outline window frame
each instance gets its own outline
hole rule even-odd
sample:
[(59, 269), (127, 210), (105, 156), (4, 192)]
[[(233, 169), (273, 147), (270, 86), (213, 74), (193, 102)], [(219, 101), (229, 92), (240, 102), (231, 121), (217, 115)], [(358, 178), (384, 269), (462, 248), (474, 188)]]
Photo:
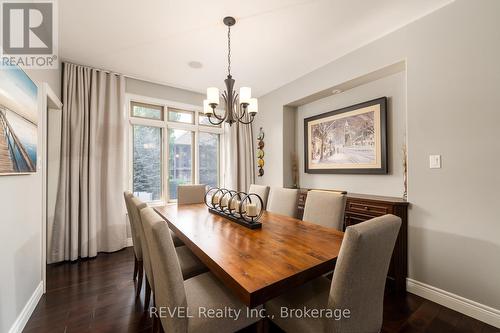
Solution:
[[(177, 108), (171, 107), (167, 107), (166, 111), (164, 111), (165, 115), (167, 118), (167, 122), (170, 123), (180, 124), (195, 125), (196, 123), (196, 117), (199, 116), (198, 112), (190, 110), (179, 109)], [(170, 115), (170, 112), (174, 112), (186, 114), (190, 114), (192, 117), (192, 122), (186, 122), (171, 120), (168, 119)]]
[[(151, 103), (146, 103), (134, 101), (131, 101), (129, 105), (129, 109), (128, 114), (129, 118), (136, 118), (154, 120), (159, 121), (163, 121), (165, 117), (165, 107), (162, 105), (158, 105)], [(160, 112), (161, 119), (157, 119), (149, 117), (133, 115), (133, 107), (135, 106), (149, 108), (150, 108), (152, 105), (153, 109), (158, 109)]]
[[(177, 129), (190, 131), (194, 133), (194, 138), (192, 150), (192, 177), (194, 185), (199, 183), (199, 132), (219, 134), (218, 151), (218, 172), (217, 176), (219, 187), (223, 179), (224, 157), (222, 146), (224, 139), (224, 128), (221, 126), (210, 126), (199, 124), (199, 115), (203, 113), (203, 107), (201, 106), (182, 103), (139, 95), (126, 93), (126, 107), (128, 118), (128, 139), (127, 156), (128, 162), (127, 183), (127, 187), (133, 191), (133, 125), (139, 125), (157, 127), (161, 128), (162, 144), (161, 150), (162, 154), (162, 176), (161, 174), (162, 184), (161, 199), (147, 203), (153, 205), (162, 205), (178, 201), (175, 199), (170, 199), (169, 194), (168, 179), (169, 175), (168, 164), (169, 157), (168, 140), (168, 129)], [(142, 104), (155, 106), (163, 108), (163, 120), (159, 120), (148, 118), (132, 116), (132, 103)], [(171, 121), (168, 120), (168, 115), (169, 109), (193, 112), (194, 118), (194, 124)]]

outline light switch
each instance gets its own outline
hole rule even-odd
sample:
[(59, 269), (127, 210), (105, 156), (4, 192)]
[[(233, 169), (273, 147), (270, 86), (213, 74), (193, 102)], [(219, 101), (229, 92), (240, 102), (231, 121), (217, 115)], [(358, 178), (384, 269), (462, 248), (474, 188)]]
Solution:
[(441, 155), (430, 155), (429, 158), (429, 167), (432, 169), (437, 169), (441, 168)]

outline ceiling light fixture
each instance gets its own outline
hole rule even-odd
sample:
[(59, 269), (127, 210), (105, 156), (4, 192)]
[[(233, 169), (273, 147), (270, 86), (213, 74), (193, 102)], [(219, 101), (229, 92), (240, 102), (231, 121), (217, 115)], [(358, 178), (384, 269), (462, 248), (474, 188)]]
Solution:
[(189, 63), (188, 61), (188, 66), (194, 69), (198, 69), (203, 67), (203, 64), (201, 62), (197, 61), (190, 61)]
[[(253, 120), (258, 111), (258, 103), (257, 99), (251, 97), (251, 87), (241, 87), (238, 94), (233, 90), (235, 82), (231, 74), (231, 28), (236, 22), (235, 17), (226, 17), (222, 20), (228, 28), (228, 74), (225, 80), (226, 89), (221, 95), (217, 87), (211, 87), (207, 88), (207, 99), (204, 100), (203, 107), (204, 112), (211, 124), (218, 125), (225, 121), (231, 125), (236, 122), (244, 124), (250, 124)], [(224, 115), (219, 115), (216, 113), (216, 109), (219, 104), (220, 96), (224, 99), (225, 105)]]

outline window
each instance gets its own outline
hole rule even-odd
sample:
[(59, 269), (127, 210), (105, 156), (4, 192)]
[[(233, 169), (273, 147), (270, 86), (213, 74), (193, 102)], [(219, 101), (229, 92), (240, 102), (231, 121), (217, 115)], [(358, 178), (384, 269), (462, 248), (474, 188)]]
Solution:
[(191, 106), (181, 107), (177, 104), (159, 100), (155, 100), (151, 103), (145, 102), (149, 99), (138, 96), (129, 96), (130, 134), (129, 147), (130, 165), (130, 186), (134, 194), (144, 201), (162, 203), (177, 200), (177, 186), (183, 184), (206, 184), (213, 187), (219, 186), (220, 181), (221, 163), (220, 141), (224, 131), (221, 126), (210, 125), (199, 107)]
[(159, 120), (163, 120), (163, 108), (162, 106), (150, 105), (141, 103), (133, 102), (131, 104), (131, 115), (134, 117), (146, 118)]
[(168, 120), (172, 122), (177, 122), (194, 124), (194, 112), (182, 110), (177, 109), (169, 108), (168, 115)]
[(162, 171), (161, 164), (162, 160), (161, 147), (161, 129), (157, 127), (134, 125), (133, 128), (133, 193), (142, 200), (148, 202), (160, 200), (162, 196)]
[(177, 186), (184, 184), (191, 184), (193, 179), (193, 149), (194, 133), (190, 131), (175, 129), (168, 129), (168, 147), (169, 152), (168, 156), (169, 176), (168, 174), (169, 198), (172, 200), (177, 199)]

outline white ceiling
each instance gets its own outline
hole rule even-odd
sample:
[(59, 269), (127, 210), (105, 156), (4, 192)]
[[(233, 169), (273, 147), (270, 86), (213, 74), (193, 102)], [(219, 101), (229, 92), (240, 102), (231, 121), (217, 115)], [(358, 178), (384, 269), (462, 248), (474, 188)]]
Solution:
[[(226, 74), (226, 29), (221, 20), (228, 14), (237, 18), (237, 23), (232, 30), (232, 72), (238, 86), (251, 86), (255, 97), (267, 93), (353, 50), (447, 4), (449, 0), (232, 0), (63, 0), (58, 2), (60, 7), (60, 56), (65, 60), (119, 72), (131, 76), (201, 92), (209, 86), (222, 87)], [(196, 69), (187, 66), (190, 61), (202, 62), (202, 68)]]

